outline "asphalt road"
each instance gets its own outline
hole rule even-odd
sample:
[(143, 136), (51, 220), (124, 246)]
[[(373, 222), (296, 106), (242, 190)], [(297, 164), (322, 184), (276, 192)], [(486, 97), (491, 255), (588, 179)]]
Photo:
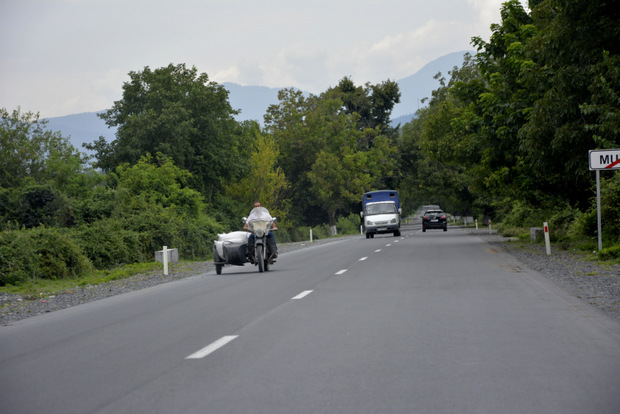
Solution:
[(354, 237), (283, 254), (269, 272), (259, 274), (254, 267), (225, 267), (221, 276), (210, 273), (24, 320), (0, 330), (0, 412), (5, 413), (236, 413), (545, 413), (620, 413), (620, 324), (571, 296), (541, 276), (477, 237), (456, 230), (419, 232), (417, 226), (398, 236)]

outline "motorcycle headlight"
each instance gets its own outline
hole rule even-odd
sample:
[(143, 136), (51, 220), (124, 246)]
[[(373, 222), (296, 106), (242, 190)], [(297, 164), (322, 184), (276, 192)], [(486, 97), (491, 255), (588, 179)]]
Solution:
[(265, 234), (263, 230), (259, 229), (255, 232), (256, 237), (260, 237), (259, 238), (264, 236), (264, 234)]

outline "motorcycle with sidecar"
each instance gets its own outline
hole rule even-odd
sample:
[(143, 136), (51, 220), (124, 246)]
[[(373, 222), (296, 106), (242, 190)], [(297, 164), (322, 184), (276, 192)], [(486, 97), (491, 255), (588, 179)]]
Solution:
[(276, 219), (271, 217), (267, 209), (263, 207), (255, 207), (250, 213), (249, 218), (242, 218), (247, 225), (248, 231), (237, 231), (218, 235), (218, 239), (214, 243), (213, 252), (216, 274), (220, 275), (225, 265), (233, 265), (242, 266), (248, 262), (258, 266), (259, 272), (268, 271), (271, 264), (275, 263), (274, 250), (268, 241), (269, 234)]

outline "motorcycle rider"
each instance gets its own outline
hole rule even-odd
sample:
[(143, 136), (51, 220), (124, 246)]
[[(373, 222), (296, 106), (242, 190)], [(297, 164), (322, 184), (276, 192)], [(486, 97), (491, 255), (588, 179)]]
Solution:
[[(271, 224), (271, 229), (267, 235), (267, 248), (271, 254), (271, 258), (278, 258), (278, 251), (275, 236), (272, 230), (277, 230), (277, 227), (275, 221)], [(248, 253), (250, 257), (254, 261), (255, 243), (255, 238), (253, 233), (250, 233), (248, 240)], [(253, 218), (252, 213), (253, 209), (249, 215), (243, 227), (244, 230), (248, 230), (248, 222)], [(254, 208), (262, 207), (260, 201), (254, 201)]]

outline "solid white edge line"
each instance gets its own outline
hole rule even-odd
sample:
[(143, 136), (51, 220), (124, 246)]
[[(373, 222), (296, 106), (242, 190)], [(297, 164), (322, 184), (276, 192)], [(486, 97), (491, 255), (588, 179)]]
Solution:
[(307, 290), (303, 292), (302, 292), (296, 296), (292, 298), (293, 300), (297, 299), (301, 299), (313, 292), (313, 290)]
[(202, 359), (216, 350), (222, 347), (233, 340), (239, 336), (237, 334), (232, 336), (225, 336), (214, 342), (202, 349), (192, 354), (184, 359)]
[(367, 259), (369, 257), (363, 257), (359, 259), (359, 261), (363, 261)]
[(348, 269), (344, 269), (342, 270), (341, 270), (335, 273), (336, 275), (340, 275), (346, 272)]

